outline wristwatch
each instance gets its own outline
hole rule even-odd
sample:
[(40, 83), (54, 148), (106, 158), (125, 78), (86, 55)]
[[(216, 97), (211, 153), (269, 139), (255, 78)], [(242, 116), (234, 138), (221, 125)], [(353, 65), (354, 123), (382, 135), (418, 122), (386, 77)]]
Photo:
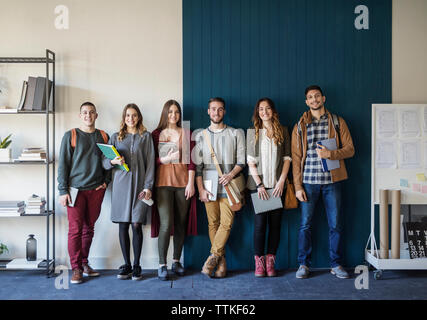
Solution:
[(260, 181), (260, 183), (256, 185), (257, 190), (259, 187), (263, 187), (264, 186), (262, 181), (261, 183)]

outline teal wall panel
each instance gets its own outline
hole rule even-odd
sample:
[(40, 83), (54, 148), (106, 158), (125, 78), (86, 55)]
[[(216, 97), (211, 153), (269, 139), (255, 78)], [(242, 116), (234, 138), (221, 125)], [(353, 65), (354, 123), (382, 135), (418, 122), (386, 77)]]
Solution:
[[(183, 103), (185, 120), (190, 120), (192, 129), (208, 126), (207, 104), (209, 97), (220, 96), (226, 100), (227, 106), (226, 124), (245, 129), (251, 126), (251, 117), (255, 103), (261, 97), (268, 96), (274, 100), (279, 111), (282, 123), (291, 129), (307, 107), (304, 102), (304, 88), (311, 84), (319, 84), (326, 94), (326, 108), (345, 118), (352, 134), (356, 150), (355, 157), (346, 162), (350, 178), (344, 183), (343, 212), (345, 219), (345, 265), (349, 267), (362, 263), (370, 228), (371, 103), (391, 103), (391, 0), (187, 0), (183, 0)], [(253, 210), (249, 205), (237, 214), (226, 250), (228, 266), (232, 269), (253, 269)], [(277, 259), (278, 268), (297, 268), (297, 237), (300, 220), (299, 209), (283, 212), (280, 244)], [(209, 253), (210, 245), (207, 229), (207, 221), (204, 206), (198, 203), (198, 222), (199, 236), (186, 238), (184, 259), (187, 267), (200, 268)], [(313, 233), (313, 267), (329, 267), (328, 246), (328, 226), (323, 208), (319, 202)], [(355, 7), (361, 3), (369, 8), (369, 30), (357, 30), (354, 25)]]

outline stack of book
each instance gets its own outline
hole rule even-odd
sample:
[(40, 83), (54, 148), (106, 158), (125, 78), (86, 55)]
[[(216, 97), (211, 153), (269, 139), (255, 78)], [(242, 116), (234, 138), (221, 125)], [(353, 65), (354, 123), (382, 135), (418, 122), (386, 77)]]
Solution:
[(24, 148), (21, 154), (17, 160), (20, 161), (41, 161), (45, 162), (46, 160), (46, 153), (45, 149), (37, 147), (31, 147), (29, 148)]
[(25, 205), (24, 201), (0, 201), (0, 217), (7, 217), (20, 216), (24, 213), (25, 209)]
[(28, 198), (26, 207), (25, 212), (26, 215), (37, 214), (41, 214), (45, 213), (45, 208), (46, 202), (44, 197), (41, 197), (33, 194), (32, 196)]

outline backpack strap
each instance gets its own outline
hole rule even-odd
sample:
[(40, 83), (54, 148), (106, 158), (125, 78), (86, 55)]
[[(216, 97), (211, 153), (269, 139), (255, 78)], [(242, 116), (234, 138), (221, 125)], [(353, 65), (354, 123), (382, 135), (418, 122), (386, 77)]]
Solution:
[(105, 131), (98, 129), (99, 130), (101, 134), (105, 144), (108, 143), (108, 137), (106, 133), (105, 132)]
[[(71, 146), (74, 150), (76, 146), (76, 136), (77, 138), (76, 130), (74, 127), (71, 131)], [(101, 130), (98, 129), (101, 134), (102, 137), (105, 144), (108, 143), (108, 136), (105, 131)]]
[(297, 124), (297, 129), (299, 137), (300, 135), (301, 143), (301, 147), (303, 150), (303, 144), (304, 146), (302, 134), (301, 122), (300, 120)]
[(71, 146), (74, 150), (76, 146), (76, 130), (74, 127), (71, 131)]
[(342, 146), (340, 134), (340, 128), (339, 119), (337, 115), (336, 114), (332, 114), (332, 118), (333, 124), (338, 136), (339, 142), (339, 147), (341, 150)]

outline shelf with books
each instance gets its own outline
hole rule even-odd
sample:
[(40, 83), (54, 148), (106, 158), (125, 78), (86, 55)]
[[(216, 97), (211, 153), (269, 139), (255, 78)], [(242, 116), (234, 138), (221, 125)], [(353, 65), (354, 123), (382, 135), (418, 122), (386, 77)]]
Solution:
[(52, 210), (50, 210), (48, 215), (47, 211), (43, 212), (45, 213), (37, 214), (27, 214), (25, 213), (21, 214), (21, 217), (25, 217), (40, 216), (44, 216), (44, 217), (49, 215), (49, 216), (54, 214), (55, 212)]
[(54, 164), (55, 162), (54, 158), (53, 160), (49, 161), (50, 162), (42, 161), (18, 161), (4, 162), (0, 162), (0, 165), (39, 165)]
[(48, 265), (46, 259), (39, 259), (35, 261), (27, 261), (26, 258), (16, 258), (12, 259), (4, 260), (2, 262), (0, 259), (0, 269), (17, 270), (39, 270), (50, 269), (54, 268), (54, 265), (55, 259), (50, 259)]
[[(55, 188), (56, 184), (55, 173), (55, 159), (48, 156), (48, 161), (43, 160), (48, 155), (55, 155), (55, 53), (47, 49), (45, 51), (45, 57), (0, 57), (0, 64), (17, 63), (36, 63), (45, 64), (46, 74), (42, 77), (29, 77), (27, 81), (23, 81), (21, 93), (21, 98), (15, 109), (0, 109), (0, 117), (7, 114), (23, 116), (34, 115), (45, 115), (46, 119), (45, 123), (46, 135), (45, 147), (43, 151), (35, 152), (41, 160), (37, 161), (24, 158), (32, 156), (20, 154), (24, 161), (20, 161), (0, 162), (0, 167), (5, 168), (12, 165), (15, 166), (46, 166), (46, 178), (41, 181), (46, 183), (46, 192), (45, 207), (39, 205), (39, 210), (44, 213), (25, 214), (25, 210), (20, 209), (17, 217), (46, 217), (46, 256), (41, 259), (51, 262), (40, 268), (37, 266), (31, 269), (45, 270), (48, 277), (52, 275), (55, 267)], [(7, 217), (7, 210), (3, 209), (3, 216)], [(11, 121), (15, 121), (16, 117), (10, 117)], [(14, 168), (13, 172), (19, 172), (18, 168)], [(37, 212), (37, 208), (30, 211)], [(11, 218), (14, 212), (11, 212)]]
[[(45, 57), (0, 57), (0, 63), (54, 63), (55, 61), (54, 59)], [(47, 49), (48, 52), (53, 53), (52, 51), (48, 50)]]
[(47, 211), (43, 212), (45, 213), (35, 214), (26, 214), (25, 212), (21, 214), (13, 215), (7, 215), (3, 216), (0, 212), (0, 218), (8, 218), (25, 217), (43, 217), (50, 216), (54, 214), (55, 214), (54, 210), (50, 210), (48, 215)]
[(46, 110), (38, 111), (32, 111), (28, 110), (28, 111), (23, 110), (11, 109), (0, 109), (0, 114), (4, 114), (15, 115), (19, 114), (20, 115), (24, 114), (31, 115), (29, 114), (38, 115), (46, 115), (46, 113), (51, 114), (51, 115), (55, 113), (54, 112), (50, 110), (49, 112), (44, 111)]

